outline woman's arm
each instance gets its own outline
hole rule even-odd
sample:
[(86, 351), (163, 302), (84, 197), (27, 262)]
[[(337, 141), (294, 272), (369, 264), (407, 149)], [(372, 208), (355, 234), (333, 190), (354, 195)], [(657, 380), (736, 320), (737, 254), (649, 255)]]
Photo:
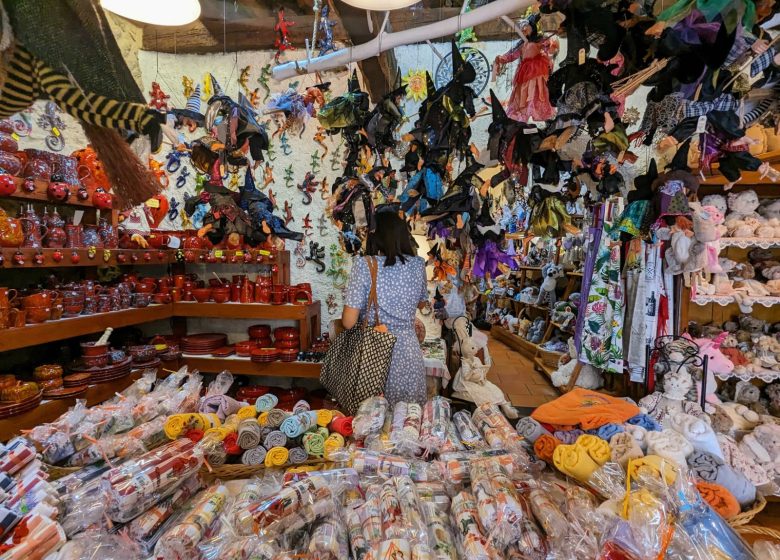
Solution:
[(360, 310), (354, 307), (344, 306), (341, 319), (343, 327), (346, 329), (350, 329), (355, 326), (359, 318)]

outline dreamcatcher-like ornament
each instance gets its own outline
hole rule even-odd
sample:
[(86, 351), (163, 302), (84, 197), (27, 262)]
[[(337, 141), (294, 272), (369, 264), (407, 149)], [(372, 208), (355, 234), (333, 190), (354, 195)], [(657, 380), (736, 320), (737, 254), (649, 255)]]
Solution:
[(405, 76), (402, 77), (402, 85), (406, 87), (406, 97), (417, 102), (421, 102), (427, 97), (426, 76), (425, 70), (417, 69), (412, 70), (410, 69)]
[[(462, 46), (458, 48), (464, 61), (471, 63), (476, 73), (476, 77), (469, 85), (477, 97), (485, 90), (490, 77), (491, 66), (486, 57), (481, 51), (473, 47)], [(435, 71), (434, 81), (436, 88), (440, 88), (452, 80), (452, 53), (449, 53), (441, 59)]]

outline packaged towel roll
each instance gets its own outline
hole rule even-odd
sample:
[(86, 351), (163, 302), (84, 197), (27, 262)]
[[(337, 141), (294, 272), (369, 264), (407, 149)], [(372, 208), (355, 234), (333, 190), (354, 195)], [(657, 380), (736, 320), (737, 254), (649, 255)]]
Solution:
[(557, 469), (563, 473), (581, 482), (586, 482), (594, 471), (598, 468), (598, 464), (591, 458), (586, 448), (575, 445), (560, 445), (555, 448), (553, 456), (553, 462)]
[(519, 434), (533, 445), (542, 434), (551, 435), (549, 431), (543, 427), (540, 423), (529, 416), (520, 419), (517, 424), (516, 429)]
[(575, 443), (575, 446), (582, 447), (586, 449), (590, 458), (600, 466), (610, 460), (611, 456), (609, 445), (605, 440), (593, 435), (586, 434), (579, 437)]
[(725, 463), (719, 458), (706, 452), (694, 451), (688, 458), (688, 465), (693, 473), (704, 481), (718, 484), (726, 488), (735, 497), (742, 507), (747, 507), (753, 504), (756, 498), (756, 488), (746, 477)]
[(228, 489), (222, 485), (216, 485), (209, 488), (200, 495), (190, 511), (182, 518), (180, 522), (172, 526), (160, 539), (155, 548), (155, 555), (164, 558), (180, 558), (193, 557), (197, 554), (195, 548), (218, 517), (225, 505), (229, 495)]
[(242, 420), (238, 428), (238, 432), (237, 443), (241, 448), (245, 450), (257, 447), (261, 441), (261, 428), (254, 418)]
[(425, 448), (432, 452), (440, 450), (446, 441), (448, 429), (451, 421), (451, 409), (449, 400), (440, 396), (435, 396), (427, 401), (423, 409), (423, 414), (420, 432), (420, 440)]
[(200, 489), (201, 483), (196, 475), (188, 478), (171, 496), (160, 502), (136, 518), (127, 525), (128, 535), (135, 541), (141, 544), (149, 540), (166, 521)]
[(366, 438), (371, 435), (379, 435), (382, 430), (389, 405), (386, 399), (380, 396), (376, 396), (365, 400), (360, 405), (353, 421), (353, 428), (356, 439), (361, 440)]
[(479, 431), (472, 421), (472, 418), (468, 411), (463, 410), (454, 413), (452, 416), (452, 421), (456, 428), (461, 441), (466, 448), (471, 449), (479, 449), (487, 447), (487, 446)]
[(281, 424), (280, 429), (287, 437), (292, 438), (300, 436), (306, 432), (317, 427), (317, 413), (314, 411), (310, 411), (289, 416)]
[(410, 459), (395, 455), (362, 449), (355, 449), (352, 456), (352, 467), (362, 476), (380, 475), (385, 476), (406, 475), (416, 482), (422, 482), (432, 480), (438, 475), (436, 467), (431, 463)]
[(555, 539), (560, 538), (567, 534), (569, 527), (569, 522), (552, 499), (547, 492), (541, 489), (532, 489), (528, 495), (528, 501), (534, 516), (549, 537)]
[(366, 540), (372, 548), (377, 547), (383, 538), (382, 523), (382, 514), (380, 494), (381, 485), (375, 484), (368, 487), (365, 494), (366, 498), (363, 504), (356, 509), (362, 526), (364, 536)]
[(478, 517), (476, 500), (472, 494), (464, 491), (455, 495), (452, 500), (452, 515), (459, 538), (464, 557), (470, 560), (493, 560), (502, 556), (487, 540), (480, 528)]
[(353, 554), (354, 560), (364, 560), (372, 550), (363, 533), (363, 528), (360, 519), (356, 510), (349, 507), (346, 512), (345, 517), (350, 544), (350, 548)]
[(321, 560), (338, 560), (349, 558), (349, 547), (347, 534), (344, 530), (342, 522), (333, 515), (319, 522), (314, 526), (309, 543), (308, 550), (312, 557)]
[(391, 441), (398, 443), (404, 438), (403, 429), (407, 414), (407, 403), (403, 401), (399, 401), (394, 405), (392, 413), (392, 419), (389, 437)]

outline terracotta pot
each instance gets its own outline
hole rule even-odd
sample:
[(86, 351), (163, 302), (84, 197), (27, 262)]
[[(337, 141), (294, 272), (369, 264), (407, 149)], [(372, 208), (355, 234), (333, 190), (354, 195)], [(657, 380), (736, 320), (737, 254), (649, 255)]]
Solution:
[(82, 356), (98, 356), (107, 353), (109, 348), (109, 344), (96, 345), (96, 342), (81, 342), (80, 345), (82, 353)]
[(214, 288), (212, 291), (211, 296), (215, 303), (224, 303), (228, 301), (230, 297), (230, 288)]
[(52, 311), (50, 307), (26, 307), (25, 310), (27, 315), (26, 318), (28, 324), (37, 324), (45, 322), (50, 320)]
[(152, 296), (153, 300), (156, 304), (168, 304), (172, 302), (170, 293), (157, 293)]
[(105, 354), (94, 356), (82, 356), (82, 361), (85, 366), (91, 368), (100, 368), (105, 367), (108, 363), (109, 358), (108, 353), (103, 353)]
[(52, 291), (42, 291), (23, 297), (22, 300), (22, 307), (26, 309), (37, 307), (48, 307), (52, 305), (54, 301), (60, 295), (56, 292)]

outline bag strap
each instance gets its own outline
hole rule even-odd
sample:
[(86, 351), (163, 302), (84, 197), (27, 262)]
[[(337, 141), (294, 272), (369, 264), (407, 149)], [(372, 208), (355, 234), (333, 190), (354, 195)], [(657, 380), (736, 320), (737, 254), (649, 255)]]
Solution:
[(377, 283), (377, 277), (378, 265), (375, 257), (371, 256), (365, 257), (365, 258), (371, 277), (371, 285), (369, 293), (366, 311), (364, 318), (364, 324), (367, 325), (369, 312), (373, 306), (374, 312), (374, 326), (380, 325), (378, 310)]

